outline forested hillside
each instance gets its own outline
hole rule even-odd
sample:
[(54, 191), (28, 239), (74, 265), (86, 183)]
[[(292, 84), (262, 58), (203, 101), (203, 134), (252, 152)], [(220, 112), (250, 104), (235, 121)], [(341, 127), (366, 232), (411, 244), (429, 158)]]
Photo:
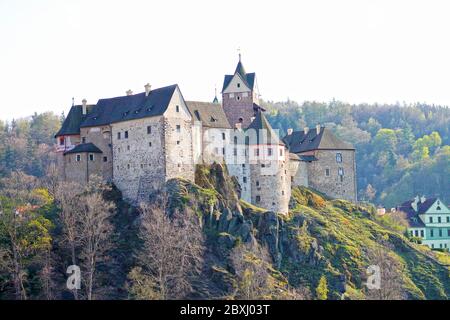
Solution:
[(419, 194), (430, 196), (439, 195), (446, 203), (450, 203), (450, 108), (439, 106), (419, 104), (374, 105), (366, 104), (352, 105), (333, 100), (328, 103), (306, 102), (301, 105), (293, 101), (284, 102), (268, 102), (264, 104), (269, 114), (268, 118), (274, 128), (279, 128), (284, 134), (288, 128), (302, 129), (306, 126), (314, 127), (319, 123), (333, 129), (336, 134), (343, 139), (354, 144), (357, 149), (357, 166), (359, 199), (389, 206), (394, 206)]

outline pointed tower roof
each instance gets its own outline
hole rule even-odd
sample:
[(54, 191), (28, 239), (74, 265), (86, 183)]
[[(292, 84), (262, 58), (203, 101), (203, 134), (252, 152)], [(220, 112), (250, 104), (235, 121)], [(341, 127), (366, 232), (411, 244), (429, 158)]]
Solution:
[[(256, 114), (255, 118), (246, 130), (253, 129), (256, 131), (256, 140), (257, 138), (256, 144), (271, 144), (284, 145), (284, 143), (280, 140), (278, 136), (263, 113), (259, 110)], [(254, 141), (250, 141), (251, 144), (254, 144)]]
[(235, 70), (235, 75), (237, 72), (240, 76), (241, 74), (242, 79), (246, 80), (247, 75), (245, 69), (241, 60), (241, 54), (239, 54), (239, 61)]
[(241, 60), (241, 56), (239, 54), (239, 60), (234, 73), (233, 75), (225, 75), (222, 91), (222, 93), (226, 89), (233, 78), (236, 74), (239, 74), (245, 85), (252, 90), (254, 88), (255, 80), (255, 73), (246, 73), (245, 69)]

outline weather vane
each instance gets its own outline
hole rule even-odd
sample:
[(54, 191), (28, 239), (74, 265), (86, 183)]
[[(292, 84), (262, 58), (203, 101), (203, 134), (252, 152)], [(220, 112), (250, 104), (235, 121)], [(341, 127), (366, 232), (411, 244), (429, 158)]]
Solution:
[(237, 50), (238, 52), (239, 57), (239, 61), (241, 61), (241, 50), (240, 45)]

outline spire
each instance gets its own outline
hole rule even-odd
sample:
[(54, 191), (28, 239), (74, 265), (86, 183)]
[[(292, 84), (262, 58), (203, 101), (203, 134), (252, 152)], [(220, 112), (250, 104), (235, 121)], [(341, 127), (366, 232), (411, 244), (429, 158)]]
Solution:
[(239, 47), (238, 49), (238, 53), (239, 59), (238, 64), (235, 71), (235, 75), (237, 73), (241, 76), (243, 80), (246, 80), (246, 72), (242, 63), (241, 58), (241, 51)]
[(72, 108), (74, 105), (74, 97), (72, 97)]
[(217, 86), (215, 86), (215, 96), (213, 102), (213, 103), (218, 104), (219, 102), (218, 98), (217, 97)]

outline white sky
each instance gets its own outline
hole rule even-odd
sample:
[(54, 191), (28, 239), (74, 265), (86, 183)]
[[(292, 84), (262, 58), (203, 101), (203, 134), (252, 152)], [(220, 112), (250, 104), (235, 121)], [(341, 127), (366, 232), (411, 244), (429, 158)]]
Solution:
[(127, 89), (142, 93), (145, 82), (149, 82), (155, 87), (178, 83), (186, 100), (213, 100), (215, 84), (220, 92), (224, 74), (233, 72), (237, 61), (237, 48), (241, 46), (243, 61), (247, 72), (256, 72), (262, 97), (267, 100), (311, 100), (328, 101), (334, 98), (350, 102), (424, 102), (450, 105), (450, 2), (445, 0), (375, 0), (245, 1), (241, 0), (209, 1), (191, 0), (187, 1), (89, 0), (0, 0), (0, 119), (9, 119), (49, 110), (67, 113), (73, 96), (77, 104), (84, 98), (94, 104), (100, 98), (124, 95)]

